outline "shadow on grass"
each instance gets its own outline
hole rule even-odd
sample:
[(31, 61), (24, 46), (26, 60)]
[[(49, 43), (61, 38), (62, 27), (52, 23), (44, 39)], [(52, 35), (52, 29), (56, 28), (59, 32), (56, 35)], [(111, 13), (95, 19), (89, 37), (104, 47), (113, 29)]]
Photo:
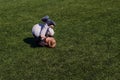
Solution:
[(28, 44), (33, 48), (40, 47), (40, 46), (35, 43), (34, 38), (30, 37), (23, 39), (24, 42)]

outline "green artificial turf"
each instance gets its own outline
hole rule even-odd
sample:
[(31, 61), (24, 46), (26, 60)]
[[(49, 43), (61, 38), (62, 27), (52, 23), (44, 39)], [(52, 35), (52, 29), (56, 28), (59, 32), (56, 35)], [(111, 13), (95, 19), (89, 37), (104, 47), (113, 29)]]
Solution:
[[(120, 0), (0, 0), (0, 80), (120, 80)], [(57, 42), (56, 48), (50, 49), (52, 48), (40, 47), (36, 46), (33, 41), (33, 37), (31, 33), (32, 26), (38, 23), (41, 23), (40, 18), (46, 15), (48, 15), (56, 22), (57, 26), (55, 28), (55, 38)]]

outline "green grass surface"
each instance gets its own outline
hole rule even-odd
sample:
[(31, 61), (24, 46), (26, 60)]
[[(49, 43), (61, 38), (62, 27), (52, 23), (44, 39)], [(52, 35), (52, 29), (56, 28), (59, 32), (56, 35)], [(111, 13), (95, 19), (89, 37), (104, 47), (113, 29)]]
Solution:
[[(0, 80), (120, 80), (120, 0), (0, 0)], [(55, 29), (55, 37), (57, 41), (57, 45), (55, 49), (48, 48), (42, 47), (44, 48), (36, 47), (34, 46), (33, 37), (31, 33), (32, 26), (37, 23), (41, 23), (40, 18), (46, 15), (48, 15), (57, 23), (57, 27)]]

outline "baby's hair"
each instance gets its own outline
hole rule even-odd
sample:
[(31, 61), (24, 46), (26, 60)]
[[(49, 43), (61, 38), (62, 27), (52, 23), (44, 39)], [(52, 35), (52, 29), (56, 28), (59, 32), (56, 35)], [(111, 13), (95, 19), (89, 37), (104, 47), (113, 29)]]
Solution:
[(48, 14), (47, 16), (45, 16), (41, 19), (43, 22), (48, 24), (48, 26), (53, 25), (55, 26), (56, 24), (53, 20), (49, 19), (49, 18)]
[(46, 16), (44, 16), (41, 20), (46, 23), (48, 21), (49, 17), (48, 15)]

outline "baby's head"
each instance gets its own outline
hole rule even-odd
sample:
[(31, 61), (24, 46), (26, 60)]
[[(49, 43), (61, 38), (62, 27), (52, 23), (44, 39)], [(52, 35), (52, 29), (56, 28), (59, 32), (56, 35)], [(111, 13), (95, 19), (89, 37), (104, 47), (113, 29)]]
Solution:
[(46, 23), (48, 21), (49, 17), (50, 16), (44, 16), (41, 20)]
[(53, 20), (50, 19), (48, 19), (47, 23), (46, 21), (47, 25), (51, 28), (55, 28), (53, 27), (57, 25), (56, 24)]
[(50, 28), (55, 28), (53, 27), (57, 25), (56, 24), (53, 20), (49, 19), (49, 16), (44, 16), (41, 20), (47, 24)]

